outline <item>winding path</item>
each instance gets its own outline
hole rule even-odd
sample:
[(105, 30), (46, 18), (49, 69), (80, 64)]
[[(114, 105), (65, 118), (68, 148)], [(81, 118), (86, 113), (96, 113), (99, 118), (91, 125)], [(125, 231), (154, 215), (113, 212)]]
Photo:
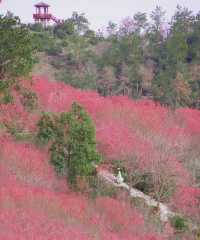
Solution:
[(143, 200), (144, 200), (148, 207), (149, 206), (154, 207), (158, 207), (159, 209), (160, 216), (160, 220), (165, 223), (166, 222), (168, 222), (169, 218), (169, 217), (173, 217), (176, 214), (170, 210), (166, 205), (157, 201), (149, 196), (138, 190), (134, 188), (132, 188), (127, 184), (123, 182), (124, 183), (118, 183), (117, 181), (117, 177), (105, 170), (99, 170), (98, 173), (99, 177), (101, 178), (112, 185), (116, 187), (119, 187), (124, 189), (128, 191), (131, 197), (135, 198), (139, 198)]

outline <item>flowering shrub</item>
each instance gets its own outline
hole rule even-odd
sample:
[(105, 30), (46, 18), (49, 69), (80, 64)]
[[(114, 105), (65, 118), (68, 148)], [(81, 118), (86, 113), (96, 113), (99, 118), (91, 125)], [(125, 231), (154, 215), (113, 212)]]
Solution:
[(172, 203), (176, 205), (178, 209), (180, 209), (184, 214), (193, 218), (199, 219), (200, 213), (200, 189), (198, 188), (191, 187), (187, 186), (182, 186), (184, 187), (179, 188), (177, 192), (172, 201)]
[[(79, 194), (70, 192), (67, 187), (66, 183), (64, 183), (55, 176), (52, 168), (48, 163), (47, 151), (37, 149), (34, 145), (28, 144), (17, 143), (8, 137), (2, 137), (0, 140), (2, 147), (0, 151), (0, 180), (1, 184), (0, 193), (0, 201), (1, 205), (0, 218), (0, 224), (1, 228), (0, 235), (0, 239), (53, 239), (75, 239), (79, 240), (108, 239), (108, 236), (113, 236), (113, 239), (132, 239), (143, 240), (144, 222), (142, 215), (138, 213), (136, 209), (130, 207), (127, 203), (107, 198), (97, 198), (96, 204), (91, 202)], [(116, 229), (116, 233), (112, 232)]]
[[(86, 109), (95, 124), (97, 135), (97, 148), (104, 158), (103, 166), (109, 166), (119, 162), (130, 172), (151, 173), (154, 189), (153, 195), (162, 200), (168, 200), (174, 210), (200, 222), (199, 201), (199, 188), (192, 187), (198, 179), (194, 174), (192, 164), (196, 161), (195, 169), (198, 169), (200, 127), (199, 122), (199, 111), (190, 109), (180, 109), (174, 112), (150, 101), (133, 101), (124, 96), (104, 98), (91, 91), (80, 91), (61, 83), (50, 82), (43, 78), (33, 78), (32, 83), (26, 87), (38, 94), (38, 110), (31, 113), (25, 110), (17, 93), (13, 95), (15, 99), (14, 103), (0, 106), (0, 122), (9, 127), (13, 127), (21, 131), (27, 130), (34, 133), (38, 128), (36, 124), (43, 111), (58, 114), (69, 111), (73, 102), (77, 102)], [(96, 203), (90, 201), (85, 197), (70, 191), (66, 182), (56, 176), (49, 162), (49, 153), (46, 147), (39, 148), (31, 144), (16, 142), (4, 132), (4, 128), (0, 128), (0, 142), (1, 146), (0, 153), (0, 203), (1, 207), (0, 218), (0, 239), (66, 239), (66, 235), (71, 239), (99, 239), (148, 240), (173, 239), (173, 230), (168, 226), (163, 231), (163, 236), (147, 231), (145, 219), (138, 211), (127, 203), (108, 198), (97, 198)], [(160, 194), (167, 184), (168, 193), (167, 198)]]

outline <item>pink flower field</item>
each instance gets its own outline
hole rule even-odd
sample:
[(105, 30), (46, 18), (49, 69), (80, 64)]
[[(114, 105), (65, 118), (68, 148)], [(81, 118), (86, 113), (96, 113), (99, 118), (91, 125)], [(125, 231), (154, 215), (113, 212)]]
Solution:
[[(31, 113), (25, 110), (21, 104), (18, 94), (14, 90), (15, 104), (0, 105), (0, 121), (6, 125), (14, 124), (14, 126), (22, 131), (29, 132), (33, 134), (37, 131), (37, 122), (42, 111), (58, 113), (68, 111), (74, 101), (82, 105), (89, 113), (95, 124), (98, 149), (103, 159), (102, 166), (111, 170), (113, 163), (119, 161), (128, 169), (133, 172), (136, 167), (142, 171), (151, 171), (156, 182), (161, 178), (174, 183), (175, 188), (167, 203), (172, 209), (195, 222), (200, 222), (200, 189), (196, 185), (196, 170), (198, 166), (200, 134), (200, 111), (184, 108), (173, 111), (149, 100), (134, 101), (122, 96), (105, 98), (92, 91), (80, 91), (62, 83), (48, 81), (43, 77), (34, 77), (31, 82), (23, 84), (28, 88), (37, 93), (39, 106), (37, 110)], [(150, 240), (175, 239), (173, 230), (167, 224), (162, 232), (146, 221), (144, 212), (129, 202), (122, 200), (118, 196), (116, 199), (101, 195), (94, 200), (89, 199), (87, 195), (71, 191), (65, 179), (57, 177), (49, 161), (49, 154), (46, 147), (37, 146), (30, 142), (18, 141), (0, 128), (0, 140), (1, 144), (0, 153), (0, 239), (5, 240), (65, 240)], [(186, 234), (181, 239), (196, 239)]]

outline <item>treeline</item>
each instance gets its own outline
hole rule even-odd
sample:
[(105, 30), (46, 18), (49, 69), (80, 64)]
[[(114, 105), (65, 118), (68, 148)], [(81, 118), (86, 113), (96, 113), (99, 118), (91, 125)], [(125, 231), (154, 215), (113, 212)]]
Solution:
[[(166, 24), (165, 13), (159, 6), (152, 12), (149, 19), (146, 13), (137, 13), (132, 17), (127, 17), (118, 25), (112, 22), (109, 22), (105, 33), (100, 31), (96, 32), (90, 29), (88, 20), (84, 14), (73, 13), (71, 17), (65, 20), (62, 24), (50, 26), (44, 29), (41, 24), (30, 24), (26, 26), (22, 24), (12, 16), (1, 17), (1, 40), (0, 44), (2, 49), (0, 69), (2, 78), (7, 74), (5, 71), (9, 71), (21, 73), (22, 68), (29, 71), (34, 59), (30, 56), (30, 51), (45, 52), (50, 58), (50, 63), (54, 66), (57, 71), (56, 78), (78, 88), (97, 90), (102, 96), (119, 95), (126, 95), (133, 98), (139, 99), (145, 97), (150, 98), (163, 104), (174, 108), (185, 106), (200, 108), (200, 14), (195, 14), (186, 8), (177, 5), (176, 11), (168, 24)], [(18, 31), (23, 31), (23, 37), (21, 40), (7, 41), (9, 35)], [(5, 47), (10, 43), (13, 47), (19, 43), (19, 47), (15, 48)], [(15, 58), (16, 64), (11, 64), (10, 57), (14, 56), (12, 62)], [(18, 61), (21, 53), (23, 61)], [(14, 28), (13, 25), (18, 25), (18, 28)], [(5, 32), (5, 23), (7, 29)], [(6, 60), (7, 54), (10, 54)]]
[(191, 11), (178, 5), (176, 11), (171, 20), (167, 25), (165, 22), (165, 13), (159, 6), (152, 12), (149, 21), (146, 13), (137, 13), (132, 17), (126, 17), (119, 25), (109, 21), (106, 33), (101, 33), (100, 31), (96, 33), (89, 28), (89, 23), (84, 14), (73, 13), (71, 18), (68, 19), (61, 25), (49, 27), (45, 30), (39, 25), (32, 25), (31, 29), (36, 31), (41, 43), (40, 50), (44, 50), (50, 55), (60, 55), (60, 58), (55, 58), (51, 63), (57, 68), (62, 70), (57, 78), (76, 87), (94, 89), (104, 96), (111, 95), (127, 95), (134, 98), (140, 98), (145, 96), (150, 97), (163, 104), (169, 105), (175, 108), (181, 106), (200, 107), (200, 76), (199, 72), (200, 50), (200, 14), (195, 14)]
[(27, 95), (20, 86), (19, 82), (20, 78), (24, 76), (28, 76), (34, 64), (35, 60), (34, 53), (36, 52), (37, 48), (34, 46), (33, 35), (30, 31), (25, 25), (21, 23), (19, 17), (15, 17), (12, 13), (8, 12), (5, 16), (0, 14), (0, 103), (9, 103), (13, 101), (12, 97), (11, 92), (14, 86), (19, 91), (21, 91), (22, 95), (29, 98), (31, 96)]

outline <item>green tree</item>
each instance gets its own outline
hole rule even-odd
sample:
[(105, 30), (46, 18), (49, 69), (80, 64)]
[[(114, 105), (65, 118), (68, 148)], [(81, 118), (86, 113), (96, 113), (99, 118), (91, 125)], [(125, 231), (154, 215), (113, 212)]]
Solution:
[(165, 40), (164, 38), (160, 43), (156, 43), (155, 48), (157, 45), (157, 51), (154, 47), (154, 55), (156, 52), (154, 59), (156, 66), (155, 77), (153, 81), (153, 87), (154, 99), (164, 104), (170, 105), (174, 108), (191, 104), (191, 89), (189, 85), (189, 74), (187, 74), (189, 68), (188, 62), (192, 61), (193, 55), (192, 56), (191, 46), (189, 46), (189, 40), (192, 33), (192, 20), (193, 18), (190, 11), (177, 7), (177, 11), (173, 17), (170, 26), (170, 32)]
[(38, 135), (39, 139), (46, 143), (50, 141), (52, 142), (50, 150), (51, 154), (51, 161), (54, 166), (56, 170), (59, 174), (63, 174), (67, 176), (68, 180), (72, 185), (76, 185), (77, 179), (79, 177), (88, 177), (92, 175), (95, 169), (93, 164), (100, 162), (100, 156), (97, 151), (96, 147), (96, 143), (95, 128), (93, 123), (87, 112), (79, 105), (77, 103), (73, 103), (72, 106), (71, 111), (66, 113), (62, 113), (58, 116), (46, 114), (41, 118), (38, 124), (39, 128), (39, 131)]
[(154, 96), (155, 100), (159, 101), (160, 103), (168, 105), (172, 107), (173, 108), (175, 108), (183, 106), (190, 106), (191, 104), (191, 89), (188, 82), (188, 77), (186, 73), (184, 73), (184, 68), (180, 73), (177, 68), (170, 70), (172, 69), (168, 68), (164, 71), (160, 71), (153, 82), (153, 86)]
[(160, 6), (156, 6), (155, 10), (151, 13), (151, 18), (153, 22), (153, 26), (152, 27), (155, 32), (161, 31), (160, 30), (160, 29), (163, 23), (164, 23), (165, 15), (165, 10), (164, 12)]
[(66, 49), (68, 54), (67, 56), (69, 65), (73, 65), (76, 66), (77, 70), (81, 70), (82, 67), (93, 57), (93, 53), (91, 47), (91, 45), (89, 44), (87, 39), (82, 37), (77, 36), (75, 37), (69, 38), (68, 41)]
[(54, 139), (58, 133), (57, 129), (58, 130), (57, 126), (58, 118), (54, 115), (50, 113), (44, 112), (37, 125), (38, 127), (38, 132), (37, 137), (40, 143), (45, 144)]
[(131, 90), (131, 96), (134, 98), (139, 98), (141, 97), (142, 89), (142, 77), (140, 71), (140, 65), (144, 63), (144, 52), (142, 48), (142, 39), (139, 34), (135, 34), (132, 38), (132, 42), (131, 47), (129, 54), (128, 64), (129, 66), (129, 78)]
[(194, 22), (195, 18), (192, 12), (188, 9), (179, 5), (176, 7), (176, 11), (173, 17), (172, 18), (171, 24), (172, 26), (172, 32), (179, 31), (179, 32), (183, 32), (187, 33), (191, 31), (192, 30), (192, 26)]
[(72, 18), (71, 16), (70, 21), (72, 21), (73, 25), (74, 24), (76, 32), (79, 34), (84, 34), (89, 28), (89, 22), (87, 18), (86, 18), (84, 13), (78, 14), (80, 13), (74, 12), (72, 14)]
[(68, 178), (71, 183), (76, 183), (76, 176), (87, 176), (91, 175), (94, 170), (93, 162), (97, 162), (101, 159), (96, 149), (96, 145), (95, 128), (89, 116), (83, 108), (79, 105), (73, 102), (71, 111), (67, 114), (61, 115), (61, 121), (65, 121), (65, 118), (68, 122), (67, 145), (67, 158)]
[(32, 35), (25, 25), (21, 24), (20, 19), (14, 16), (10, 13), (6, 13), (8, 14), (4, 16), (0, 14), (0, 74), (0, 86), (1, 90), (10, 88), (9, 87), (13, 84), (14, 80), (17, 77), (28, 74), (31, 70), (34, 62), (33, 55), (33, 46)]
[(146, 42), (148, 42), (147, 47), (148, 53), (148, 57), (149, 55), (151, 59), (153, 59), (156, 64), (159, 62), (160, 57), (162, 57), (163, 45), (164, 39), (161, 30), (162, 30), (162, 26), (164, 22), (165, 18), (165, 11), (163, 11), (161, 7), (157, 6), (155, 10), (152, 12), (150, 16), (153, 23), (150, 25), (146, 38)]
[(136, 32), (140, 34), (143, 30), (144, 32), (148, 26), (147, 17), (146, 13), (137, 12), (134, 16), (134, 17)]
[(108, 32), (108, 37), (111, 38), (111, 39), (116, 37), (117, 36), (117, 32), (118, 28), (117, 30), (117, 24), (111, 21), (110, 22), (109, 20), (108, 25), (106, 28), (107, 34)]
[(75, 33), (75, 23), (70, 19), (65, 20), (62, 24), (60, 24), (56, 25), (53, 30), (55, 35), (59, 38), (63, 39), (68, 36), (70, 35), (74, 35)]
[(99, 42), (98, 41), (95, 31), (88, 29), (90, 30), (87, 30), (84, 34), (84, 38), (86, 38), (90, 44), (95, 45)]

